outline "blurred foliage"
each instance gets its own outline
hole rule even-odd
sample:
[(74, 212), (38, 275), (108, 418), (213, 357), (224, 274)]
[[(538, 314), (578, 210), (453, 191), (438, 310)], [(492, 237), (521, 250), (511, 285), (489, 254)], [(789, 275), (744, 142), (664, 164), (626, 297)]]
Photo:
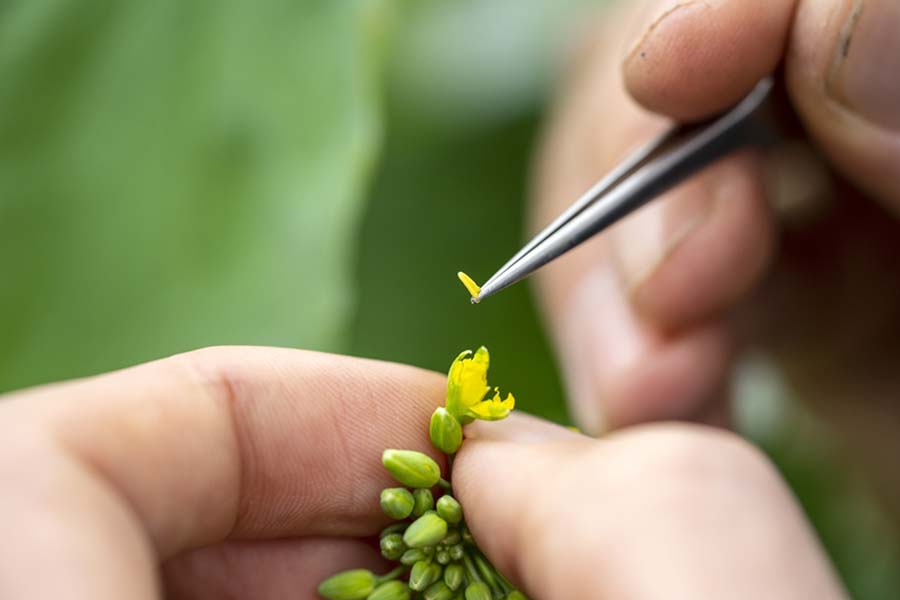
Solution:
[(377, 99), (381, 37), (387, 4), (377, 1), (266, 0), (252, 3), (164, 0), (149, 2), (18, 0), (0, 6), (0, 294), (0, 390), (101, 371), (200, 346), (224, 343), (251, 343), (339, 349), (353, 295), (350, 276), (355, 228), (367, 172), (375, 156), (380, 130)]

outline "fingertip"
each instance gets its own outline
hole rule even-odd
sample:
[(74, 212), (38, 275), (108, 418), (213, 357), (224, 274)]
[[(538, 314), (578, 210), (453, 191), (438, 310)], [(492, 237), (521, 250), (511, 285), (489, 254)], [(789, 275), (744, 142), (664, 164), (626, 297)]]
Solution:
[(667, 0), (655, 4), (627, 52), (622, 66), (625, 84), (632, 97), (649, 110), (684, 121), (693, 121), (720, 111), (737, 102), (763, 77), (773, 71), (781, 59), (789, 29), (794, 2), (787, 0), (761, 3), (738, 0), (694, 0), (685, 1)]

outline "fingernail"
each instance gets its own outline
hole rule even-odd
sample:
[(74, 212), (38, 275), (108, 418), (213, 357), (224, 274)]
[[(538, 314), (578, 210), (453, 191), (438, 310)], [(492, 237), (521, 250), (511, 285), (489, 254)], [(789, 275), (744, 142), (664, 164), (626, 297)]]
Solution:
[(605, 262), (583, 273), (580, 280), (574, 287), (558, 330), (561, 364), (570, 404), (577, 424), (588, 434), (601, 434), (606, 428), (604, 401), (618, 374), (637, 361), (645, 349), (647, 341), (641, 330), (641, 326), (624, 294), (613, 267)]
[(712, 211), (714, 200), (714, 192), (704, 179), (693, 181), (643, 208), (612, 229), (613, 255), (626, 292), (633, 297), (641, 286), (654, 275), (673, 253), (701, 227)]
[(829, 90), (836, 99), (862, 117), (879, 126), (900, 130), (900, 3), (895, 0), (854, 0), (849, 3), (848, 14), (838, 42)]
[(466, 438), (493, 441), (525, 443), (536, 443), (559, 440), (566, 440), (580, 436), (572, 430), (537, 417), (523, 413), (514, 413), (509, 417), (502, 421), (493, 422), (477, 421), (466, 427)]

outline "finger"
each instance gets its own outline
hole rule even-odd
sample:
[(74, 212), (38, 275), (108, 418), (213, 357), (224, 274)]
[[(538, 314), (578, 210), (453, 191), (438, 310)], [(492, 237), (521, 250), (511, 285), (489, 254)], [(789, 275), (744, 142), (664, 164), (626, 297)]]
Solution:
[(796, 13), (786, 65), (788, 87), (795, 105), (806, 126), (838, 168), (859, 186), (885, 201), (896, 213), (900, 208), (900, 177), (896, 168), (900, 161), (900, 61), (900, 5), (893, 0), (801, 0)]
[(532, 598), (840, 598), (844, 596), (818, 544), (787, 489), (763, 457), (740, 439), (702, 427), (685, 425), (654, 425), (615, 434), (600, 442), (572, 434), (565, 440), (558, 429), (548, 431), (547, 441), (536, 441), (533, 428), (526, 443), (509, 441), (509, 432), (498, 442), (482, 428), (466, 443), (454, 465), (454, 489), (468, 509), (466, 520), (480, 546), (500, 570), (511, 575)]
[[(42, 597), (34, 589), (46, 589), (76, 598), (75, 590), (87, 585), (86, 598), (123, 597), (122, 589), (141, 589), (152, 596), (154, 553), (167, 557), (186, 549), (226, 539), (272, 538), (305, 535), (372, 534), (385, 519), (370, 500), (391, 482), (378, 461), (385, 447), (430, 448), (421, 425), (443, 397), (443, 379), (431, 373), (397, 365), (290, 350), (254, 348), (217, 348), (184, 355), (97, 378), (17, 394), (0, 406), (0, 426), (6, 447), (0, 459), (0, 478), (18, 493), (0, 496), (0, 526), (6, 541), (0, 553), (0, 585), (25, 585), (9, 597)], [(40, 578), (38, 573), (54, 568), (61, 562), (55, 578)], [(48, 560), (47, 547), (57, 548), (52, 557)]]
[(232, 542), (199, 549), (174, 557), (163, 566), (163, 586), (168, 600), (218, 600), (222, 598), (239, 598), (249, 600), (278, 600), (291, 597), (302, 600), (319, 598), (314, 590), (323, 579), (341, 570), (353, 568), (369, 568), (376, 572), (384, 571), (384, 561), (374, 549), (361, 541), (346, 539), (309, 538), (300, 540), (286, 540), (255, 542)]
[[(722, 399), (723, 380), (728, 376), (730, 338), (722, 324), (724, 313), (758, 281), (773, 250), (773, 225), (754, 156), (739, 155), (719, 163), (626, 219), (614, 228), (549, 266), (539, 276), (541, 296), (560, 350), (570, 394), (580, 425), (590, 431), (661, 418), (696, 418)], [(636, 106), (621, 85), (617, 55), (610, 50), (621, 42), (617, 18), (610, 21), (583, 58), (551, 124), (538, 160), (539, 172), (535, 193), (535, 223), (545, 224), (635, 146), (648, 140), (666, 123)], [(640, 397), (636, 390), (656, 390), (656, 396)], [(657, 397), (666, 389), (668, 400)]]
[(623, 67), (624, 79), (628, 90), (637, 101), (652, 111), (682, 120), (695, 120), (724, 109), (738, 101), (762, 78), (774, 71), (781, 60), (786, 46), (796, 0), (771, 0), (767, 2), (747, 2), (743, 0), (656, 0), (644, 3), (646, 8), (636, 21), (636, 33), (628, 41)]

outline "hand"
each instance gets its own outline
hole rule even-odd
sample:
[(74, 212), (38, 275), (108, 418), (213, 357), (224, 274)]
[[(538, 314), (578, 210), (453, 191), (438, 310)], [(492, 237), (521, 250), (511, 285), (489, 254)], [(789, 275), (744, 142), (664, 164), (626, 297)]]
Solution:
[[(26, 391), (6, 397), (0, 406), (0, 479), (4, 484), (0, 502), (0, 597), (120, 599), (167, 598), (315, 598), (316, 583), (335, 572), (352, 567), (384, 568), (374, 547), (354, 538), (375, 535), (387, 521), (378, 507), (378, 491), (392, 483), (378, 461), (384, 447), (429, 449), (426, 425), (433, 408), (443, 402), (444, 378), (409, 367), (298, 351), (257, 348), (215, 348), (182, 355), (108, 375)], [(841, 597), (841, 591), (789, 492), (760, 454), (735, 437), (694, 426), (644, 427), (600, 442), (521, 415), (504, 422), (471, 427), (452, 477), (474, 534), (491, 559), (536, 598), (743, 597)]]
[[(713, 114), (736, 102), (763, 76), (777, 70), (809, 135), (809, 145), (768, 152), (765, 166), (758, 155), (743, 153), (724, 160), (542, 272), (539, 289), (565, 368), (574, 411), (584, 429), (595, 432), (664, 418), (727, 424), (727, 391), (734, 358), (743, 345), (761, 349), (777, 361), (791, 388), (845, 435), (846, 446), (861, 454), (893, 507), (900, 506), (900, 481), (892, 465), (899, 454), (900, 383), (900, 222), (900, 58), (900, 4), (890, 0), (783, 0), (762, 3), (739, 0), (674, 1), (630, 3), (616, 14), (607, 14), (575, 64), (542, 148), (533, 221), (545, 224), (628, 151), (664, 126), (666, 117), (689, 120)], [(837, 175), (831, 174), (809, 148), (821, 153)]]

